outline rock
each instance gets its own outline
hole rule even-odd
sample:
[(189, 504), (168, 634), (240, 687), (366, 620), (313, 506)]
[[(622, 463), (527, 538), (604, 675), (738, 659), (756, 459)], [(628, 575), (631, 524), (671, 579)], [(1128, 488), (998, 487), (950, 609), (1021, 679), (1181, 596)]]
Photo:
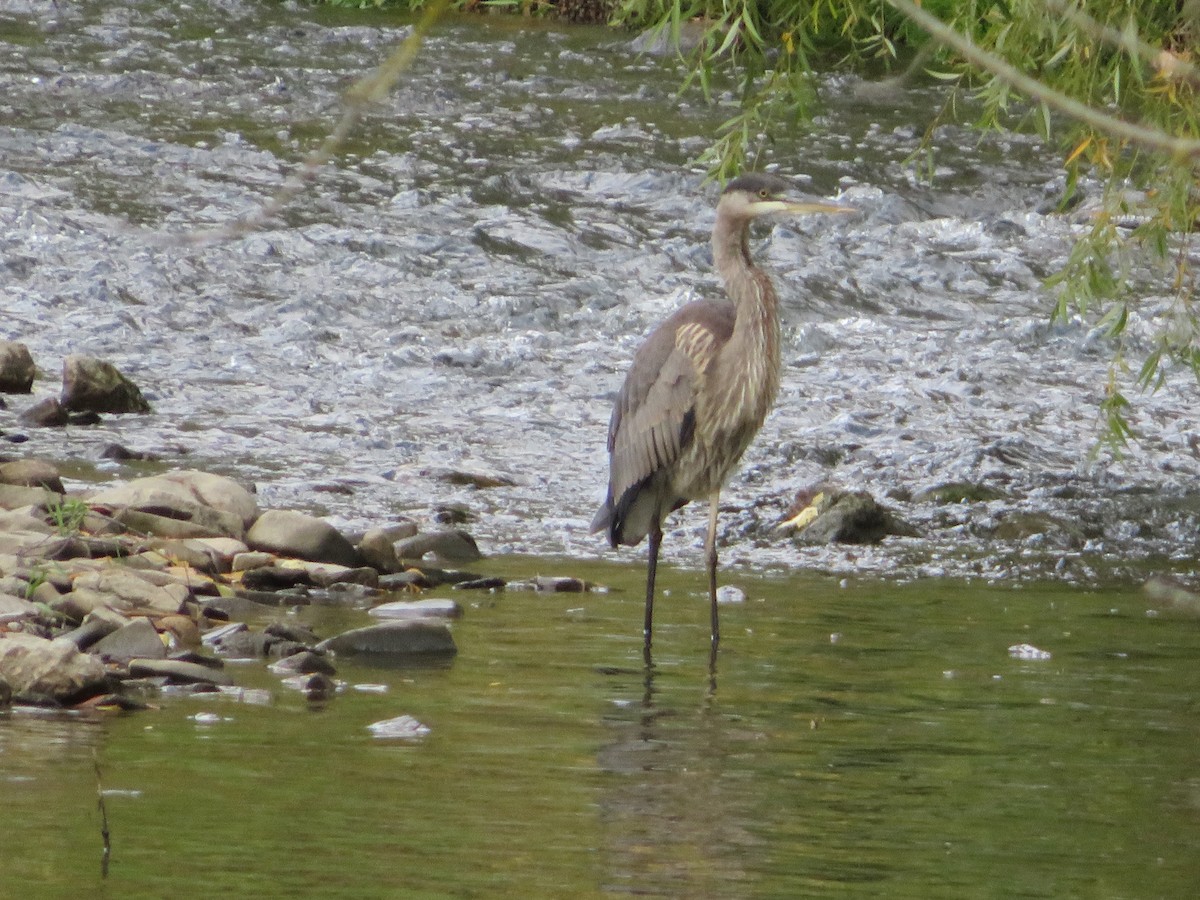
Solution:
[(514, 486), (516, 483), (514, 479), (506, 475), (492, 472), (473, 472), (450, 469), (436, 476), (441, 480), (451, 485), (473, 487), (479, 489), (487, 489)]
[(88, 501), (95, 508), (108, 511), (115, 518), (138, 531), (163, 537), (183, 539), (208, 537), (242, 539), (247, 523), (256, 517), (257, 503), (252, 494), (231, 479), (196, 472), (186, 471), (142, 478), (97, 492)]
[(247, 570), (242, 573), (241, 584), (249, 590), (262, 591), (277, 591), (302, 585), (309, 586), (314, 583), (306, 570), (299, 568), (287, 568), (275, 565), (270, 565)]
[(316, 649), (341, 655), (364, 655), (389, 658), (400, 660), (411, 657), (430, 657), (455, 655), (457, 649), (449, 628), (443, 622), (426, 619), (411, 619), (391, 622), (355, 629), (328, 639), (317, 645)]
[(967, 482), (953, 482), (934, 486), (920, 491), (913, 497), (913, 502), (927, 502), (939, 504), (950, 504), (987, 502), (1004, 498), (1003, 492), (989, 486)]
[(264, 629), (264, 633), (272, 637), (311, 647), (318, 643), (318, 639), (315, 633), (307, 627), (294, 622), (279, 621), (268, 624)]
[(274, 639), (263, 633), (243, 629), (228, 633), (215, 641), (204, 641), (216, 653), (223, 657), (233, 659), (261, 659), (267, 656)]
[(0, 592), (0, 623), (13, 622), (37, 614), (38, 610), (35, 605), (22, 597), (8, 593)]
[(231, 561), (231, 572), (245, 572), (250, 570), (274, 565), (277, 558), (274, 554), (262, 551), (247, 551), (236, 554)]
[(745, 591), (736, 586), (730, 585), (724, 585), (717, 589), (717, 603), (725, 605), (738, 604), (746, 602), (747, 598)]
[(0, 678), (9, 684), (15, 697), (33, 699), (48, 698), (61, 703), (69, 703), (107, 690), (107, 677), (102, 663), (94, 657), (81, 651), (69, 640), (61, 638), (52, 640), (19, 633), (8, 633), (0, 638)]
[(169, 683), (182, 684), (202, 684), (229, 685), (233, 684), (233, 679), (222, 671), (209, 666), (186, 661), (162, 659), (134, 659), (129, 662), (128, 667), (130, 675), (135, 678), (150, 677), (165, 677)]
[(378, 618), (393, 619), (436, 618), (460, 618), (463, 613), (461, 605), (452, 599), (427, 599), (415, 601), (399, 601), (384, 603), (370, 609), (369, 614)]
[(48, 462), (34, 459), (21, 459), (0, 464), (0, 483), (11, 485), (44, 488), (57, 494), (64, 494), (65, 490), (57, 467)]
[(536, 576), (533, 583), (536, 590), (542, 592), (561, 592), (576, 593), (585, 592), (589, 589), (589, 585), (581, 579), (567, 576)]
[(0, 510), (17, 510), (29, 507), (35, 507), (43, 510), (62, 501), (62, 495), (54, 493), (43, 487), (32, 487), (0, 483)]
[(247, 631), (248, 627), (245, 623), (239, 622), (232, 622), (212, 629), (202, 635), (201, 642), (207, 646), (215, 646), (221, 641), (231, 637), (236, 634)]
[(1143, 591), (1153, 604), (1159, 608), (1191, 616), (1200, 616), (1200, 593), (1171, 578), (1160, 576), (1154, 576), (1147, 580), (1143, 586)]
[(27, 394), (31, 392), (37, 368), (27, 347), (24, 343), (0, 339), (0, 393)]
[(324, 588), (351, 585), (374, 589), (379, 586), (380, 577), (377, 570), (369, 566), (350, 567), (326, 563), (290, 560), (282, 564), (286, 567), (295, 566), (302, 568), (308, 575), (314, 585)]
[(61, 401), (64, 408), (71, 411), (85, 411), (97, 413), (150, 413), (152, 409), (137, 386), (111, 364), (92, 357), (72, 353), (65, 359), (63, 365), (63, 388)]
[(809, 494), (800, 494), (792, 509), (809, 500), (796, 514), (776, 527), (777, 532), (791, 533), (793, 542), (800, 545), (824, 544), (833, 542), (855, 544), (879, 543), (886, 535), (916, 536), (917, 532), (913, 527), (879, 504), (867, 493), (862, 491), (846, 492), (830, 488), (825, 488)]
[(327, 675), (337, 674), (335, 668), (326, 655), (310, 650), (304, 650), (282, 658), (268, 667), (275, 674), (308, 674), (319, 673)]
[(352, 567), (361, 566), (359, 554), (348, 539), (327, 522), (301, 512), (286, 510), (267, 510), (257, 519), (246, 534), (246, 542), (253, 548), (291, 557)]
[(403, 560), (418, 560), (429, 554), (440, 561), (451, 562), (459, 562), (474, 561), (482, 558), (475, 541), (468, 533), (455, 529), (446, 530), (419, 534), (396, 542), (394, 547), (397, 558)]
[(363, 536), (358, 545), (359, 553), (367, 564), (384, 573), (395, 573), (403, 567), (397, 558), (394, 547), (395, 542), (416, 535), (418, 530), (415, 522), (410, 520), (383, 527), (370, 529)]
[(109, 660), (125, 663), (136, 658), (164, 659), (167, 655), (165, 646), (158, 632), (147, 618), (138, 617), (104, 637), (90, 648), (90, 652)]
[(81, 650), (87, 650), (98, 641), (122, 627), (119, 623), (102, 617), (94, 616), (88, 616), (80, 626), (62, 635), (62, 637), (72, 642)]
[(203, 556), (211, 560), (216, 574), (229, 574), (232, 570), (232, 561), (239, 554), (249, 550), (241, 540), (225, 537), (203, 537), (178, 541), (163, 541), (153, 545), (165, 554), (207, 572), (207, 568), (198, 557)]
[(497, 591), (506, 589), (508, 583), (504, 578), (497, 576), (490, 576), (470, 579), (455, 583), (452, 589), (459, 590), (476, 590)]
[(375, 738), (383, 739), (418, 740), (428, 735), (431, 730), (410, 715), (402, 715), (391, 719), (374, 722), (366, 727)]
[(38, 427), (65, 427), (69, 421), (68, 413), (62, 406), (57, 398), (46, 398), (39, 401), (25, 410), (17, 418), (23, 424)]
[(142, 577), (137, 572), (124, 570), (117, 566), (83, 574), (75, 579), (71, 593), (64, 596), (63, 600), (86, 614), (102, 604), (123, 613), (131, 612), (144, 615), (168, 615), (180, 612), (184, 601), (191, 595), (186, 587), (176, 584), (161, 586), (154, 584)]

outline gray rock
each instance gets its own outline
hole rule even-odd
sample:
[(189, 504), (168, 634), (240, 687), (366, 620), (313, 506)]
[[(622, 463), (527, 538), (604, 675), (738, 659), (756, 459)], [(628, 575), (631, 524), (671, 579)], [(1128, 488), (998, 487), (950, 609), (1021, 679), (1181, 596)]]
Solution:
[(414, 657), (453, 656), (457, 651), (450, 629), (444, 622), (427, 619), (412, 619), (384, 623), (352, 630), (328, 639), (317, 645), (318, 650), (345, 655), (366, 655), (401, 660)]
[(38, 427), (62, 427), (67, 425), (69, 420), (68, 414), (57, 398), (44, 398), (22, 412), (18, 417), (18, 421), (23, 424)]
[(116, 622), (99, 616), (88, 616), (80, 626), (62, 635), (62, 637), (72, 642), (81, 650), (87, 650), (98, 641), (122, 627)]
[(72, 354), (65, 359), (63, 365), (63, 388), (61, 400), (63, 408), (72, 411), (84, 411), (98, 413), (148, 413), (152, 411), (150, 404), (146, 401), (138, 387), (111, 364), (92, 357), (76, 354)]
[(156, 585), (141, 576), (140, 572), (112, 567), (80, 575), (75, 579), (72, 592), (62, 599), (85, 614), (100, 606), (107, 606), (117, 611), (148, 615), (167, 615), (179, 613), (190, 594), (186, 587), (178, 584)]
[(381, 739), (416, 740), (422, 739), (430, 733), (430, 728), (426, 726), (410, 715), (402, 715), (391, 719), (374, 722), (366, 727), (374, 737)]
[(14, 696), (36, 698), (47, 697), (60, 702), (70, 702), (104, 691), (108, 685), (104, 667), (98, 659), (79, 650), (71, 641), (61, 638), (52, 640), (21, 633), (7, 633), (0, 641), (0, 677), (10, 685)]
[(36, 367), (27, 346), (22, 343), (8, 340), (0, 340), (0, 393), (27, 394), (31, 392), (36, 372)]
[(187, 471), (143, 478), (102, 490), (92, 495), (89, 502), (95, 508), (108, 511), (115, 518), (138, 531), (169, 538), (183, 539), (208, 537), (241, 539), (248, 521), (256, 516), (257, 502), (251, 494), (231, 479)]
[(22, 597), (8, 593), (0, 592), (0, 623), (16, 621), (36, 614), (38, 611), (35, 605)]
[(376, 617), (387, 619), (442, 618), (459, 618), (463, 612), (461, 605), (452, 599), (427, 599), (415, 601), (399, 601), (384, 603), (370, 609), (369, 614)]
[(483, 558), (474, 540), (467, 532), (451, 529), (440, 531), (423, 533), (395, 542), (394, 547), (396, 557), (400, 560), (418, 560), (427, 555), (432, 555), (435, 559), (446, 562), (462, 562), (473, 561)]
[(65, 490), (57, 467), (48, 462), (34, 459), (23, 459), (0, 463), (0, 483), (11, 485), (45, 488), (57, 494), (64, 494)]
[(90, 648), (90, 652), (110, 660), (122, 662), (140, 658), (163, 659), (167, 656), (166, 647), (154, 626), (145, 617), (138, 617), (101, 639)]
[(914, 536), (918, 533), (912, 526), (873, 499), (868, 493), (861, 491), (847, 492), (827, 488), (811, 496), (811, 502), (790, 519), (778, 526), (779, 530), (792, 531), (792, 541), (799, 545), (813, 545), (829, 543), (868, 544), (878, 543), (887, 535)]
[(319, 673), (327, 675), (337, 674), (333, 664), (324, 654), (308, 650), (304, 650), (282, 658), (269, 666), (270, 670), (277, 674), (308, 674)]
[(201, 640), (204, 645), (213, 646), (217, 645), (221, 641), (230, 638), (234, 635), (248, 630), (248, 626), (242, 622), (232, 622), (213, 628), (203, 634)]
[(128, 667), (130, 675), (135, 678), (150, 677), (165, 677), (170, 683), (183, 684), (202, 684), (233, 685), (233, 679), (224, 672), (206, 665), (178, 660), (160, 659), (134, 659), (129, 662)]
[[(0, 509), (7, 510), (22, 510), (28, 507), (45, 509), (49, 505), (61, 502), (62, 496), (42, 487), (33, 487), (0, 483)], [(28, 527), (37, 527), (31, 522)]]
[(403, 567), (397, 558), (394, 547), (395, 542), (416, 535), (418, 530), (416, 523), (411, 520), (383, 527), (369, 529), (363, 536), (358, 545), (358, 550), (366, 563), (383, 573), (395, 573)]
[(361, 566), (359, 554), (348, 539), (327, 522), (301, 512), (288, 510), (268, 510), (261, 515), (246, 533), (246, 541), (252, 548), (301, 559), (353, 567)]
[(247, 551), (236, 554), (231, 561), (231, 572), (243, 572), (273, 565), (277, 558), (274, 554), (263, 551)]

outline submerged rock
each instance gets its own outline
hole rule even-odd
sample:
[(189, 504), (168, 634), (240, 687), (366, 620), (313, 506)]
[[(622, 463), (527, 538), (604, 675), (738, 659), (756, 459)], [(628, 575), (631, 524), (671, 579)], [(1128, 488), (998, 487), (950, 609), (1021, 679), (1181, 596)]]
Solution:
[(364, 655), (390, 658), (400, 661), (414, 657), (438, 657), (451, 656), (457, 653), (457, 648), (449, 628), (445, 623), (428, 619), (412, 619), (390, 622), (351, 630), (326, 640), (317, 645), (318, 650), (347, 655)]
[(462, 616), (463, 612), (461, 605), (452, 599), (426, 599), (415, 601), (399, 601), (384, 603), (370, 608), (369, 614), (376, 617), (388, 619), (438, 618), (457, 618)]
[(148, 414), (153, 410), (137, 386), (110, 363), (86, 355), (72, 354), (65, 359), (63, 365), (63, 388), (61, 400), (63, 408), (70, 411), (120, 414), (129, 413)]

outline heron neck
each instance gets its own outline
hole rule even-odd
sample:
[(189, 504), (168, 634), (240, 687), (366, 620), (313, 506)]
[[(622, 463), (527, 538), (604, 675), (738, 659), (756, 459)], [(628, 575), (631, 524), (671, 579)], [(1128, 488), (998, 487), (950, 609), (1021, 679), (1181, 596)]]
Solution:
[(727, 295), (737, 308), (735, 333), (754, 331), (776, 344), (779, 326), (776, 295), (771, 281), (766, 272), (756, 266), (750, 255), (749, 246), (749, 229), (745, 224), (734, 226), (719, 222), (713, 233), (713, 250), (715, 266), (725, 284)]

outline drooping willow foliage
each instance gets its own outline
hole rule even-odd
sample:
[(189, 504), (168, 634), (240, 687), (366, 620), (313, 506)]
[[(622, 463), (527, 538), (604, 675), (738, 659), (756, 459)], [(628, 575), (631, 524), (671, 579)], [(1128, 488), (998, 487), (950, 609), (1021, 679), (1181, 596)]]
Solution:
[[(1056, 293), (1052, 316), (1063, 320), (1077, 313), (1101, 323), (1113, 339), (1114, 357), (1102, 405), (1109, 443), (1119, 446), (1132, 434), (1127, 417), (1130, 405), (1120, 387), (1130, 366), (1142, 388), (1158, 388), (1172, 367), (1187, 366), (1200, 380), (1200, 331), (1197, 316), (1193, 233), (1200, 216), (1200, 67), (1200, 0), (759, 0), (622, 0), (616, 20), (640, 28), (665, 29), (677, 38), (685, 27), (702, 28), (702, 37), (689, 53), (691, 78), (705, 88), (718, 66), (736, 75), (742, 108), (720, 131), (703, 158), (713, 176), (725, 178), (742, 168), (759, 140), (807, 113), (813, 99), (811, 73), (816, 68), (843, 67), (875, 72), (917, 67), (946, 83), (944, 117), (966, 107), (979, 112), (975, 124), (986, 129), (1032, 128), (1060, 150), (1068, 177), (1066, 203), (1085, 171), (1107, 185), (1089, 234), (1079, 240), (1065, 268), (1049, 281)], [(1128, 360), (1122, 335), (1139, 306), (1123, 275), (1134, 261), (1160, 263), (1162, 294), (1174, 297), (1173, 309), (1158, 320), (1156, 343), (1136, 361)], [(952, 102), (969, 93), (972, 105)]]

